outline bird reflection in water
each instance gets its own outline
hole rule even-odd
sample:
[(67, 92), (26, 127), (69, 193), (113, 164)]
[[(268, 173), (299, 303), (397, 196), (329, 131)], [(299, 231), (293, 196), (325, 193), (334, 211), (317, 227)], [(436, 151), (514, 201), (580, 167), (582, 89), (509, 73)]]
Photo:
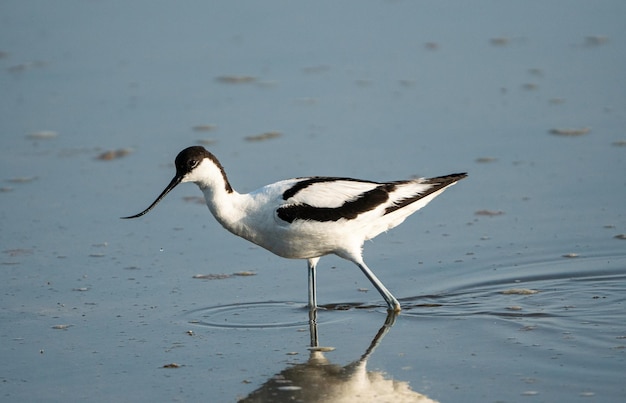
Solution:
[(436, 402), (426, 396), (411, 390), (407, 382), (390, 379), (381, 372), (373, 371), (367, 371), (366, 367), (368, 359), (395, 322), (397, 314), (391, 311), (387, 316), (384, 324), (379, 330), (368, 347), (359, 359), (345, 366), (333, 364), (324, 356), (324, 352), (331, 351), (332, 348), (320, 347), (318, 342), (317, 321), (317, 311), (311, 311), (309, 324), (311, 340), (310, 355), (306, 363), (293, 365), (269, 379), (266, 383), (239, 402), (339, 402), (410, 402), (429, 403)]

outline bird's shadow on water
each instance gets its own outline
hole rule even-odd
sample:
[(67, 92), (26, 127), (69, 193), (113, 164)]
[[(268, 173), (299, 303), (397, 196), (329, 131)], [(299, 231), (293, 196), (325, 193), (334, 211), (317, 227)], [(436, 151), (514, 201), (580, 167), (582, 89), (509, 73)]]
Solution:
[(388, 314), (383, 324), (359, 358), (344, 366), (332, 363), (323, 353), (334, 349), (333, 347), (320, 347), (316, 311), (311, 311), (309, 315), (309, 326), (310, 338), (309, 357), (306, 362), (298, 364), (291, 364), (285, 369), (271, 377), (259, 387), (239, 402), (291, 402), (295, 401), (316, 402), (342, 402), (387, 401), (422, 402), (422, 403), (435, 402), (426, 396), (412, 390), (407, 382), (395, 380), (378, 371), (368, 371), (366, 367), (368, 360), (395, 323), (397, 314), (393, 313)]
[[(369, 344), (363, 345), (360, 355), (347, 365), (333, 364), (324, 354), (336, 349), (332, 347), (325, 347), (320, 344), (321, 335), (318, 331), (318, 324), (326, 325), (349, 320), (350, 316), (329, 314), (333, 311), (346, 311), (356, 309), (367, 309), (373, 311), (385, 311), (384, 305), (370, 305), (363, 303), (351, 303), (329, 304), (320, 307), (315, 311), (310, 311), (307, 306), (301, 303), (283, 302), (252, 302), (205, 308), (187, 312), (188, 323), (200, 326), (219, 328), (246, 329), (268, 329), (302, 327), (308, 327), (310, 338), (307, 361), (303, 363), (289, 363), (286, 368), (272, 376), (241, 400), (241, 402), (291, 402), (295, 401), (320, 402), (400, 401), (426, 403), (435, 401), (411, 389), (408, 382), (391, 378), (388, 374), (378, 371), (368, 371), (367, 362), (396, 322), (398, 313), (388, 312), (381, 327), (374, 333)], [(318, 312), (330, 313), (318, 316)]]

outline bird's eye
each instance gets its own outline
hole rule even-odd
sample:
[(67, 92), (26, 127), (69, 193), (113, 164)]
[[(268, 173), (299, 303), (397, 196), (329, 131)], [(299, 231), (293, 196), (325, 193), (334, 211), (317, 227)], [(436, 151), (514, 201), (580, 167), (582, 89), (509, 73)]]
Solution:
[(188, 166), (191, 171), (193, 169), (198, 165), (199, 161), (194, 159), (195, 160), (189, 160), (188, 162)]

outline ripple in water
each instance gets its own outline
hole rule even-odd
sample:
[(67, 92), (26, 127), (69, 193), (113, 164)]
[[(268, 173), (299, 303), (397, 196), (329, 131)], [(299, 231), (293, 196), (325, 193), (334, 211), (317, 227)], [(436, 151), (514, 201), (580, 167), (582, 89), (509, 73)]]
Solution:
[[(185, 313), (189, 323), (200, 326), (226, 328), (284, 328), (308, 326), (309, 322), (308, 307), (303, 303), (267, 301), (269, 302), (262, 302), (241, 303), (202, 308)], [(322, 315), (317, 318), (317, 324), (337, 322), (348, 318), (329, 318)]]
[(404, 298), (400, 300), (403, 307), (402, 315), (421, 317), (451, 316), (459, 318), (478, 315), (488, 317), (513, 318), (556, 318), (580, 321), (584, 318), (598, 321), (604, 316), (614, 317), (613, 307), (618, 306), (623, 307), (626, 284), (626, 257), (598, 257), (539, 262), (499, 269), (476, 279), (466, 278), (464, 282), (458, 283), (452, 288), (440, 294)]

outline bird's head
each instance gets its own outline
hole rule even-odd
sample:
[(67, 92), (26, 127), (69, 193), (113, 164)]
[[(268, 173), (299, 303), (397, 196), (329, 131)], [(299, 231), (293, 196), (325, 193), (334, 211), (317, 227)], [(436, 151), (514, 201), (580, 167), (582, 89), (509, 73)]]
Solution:
[(215, 156), (203, 147), (199, 146), (191, 146), (181, 151), (175, 159), (176, 174), (167, 186), (151, 205), (143, 211), (132, 216), (122, 217), (124, 219), (138, 218), (146, 214), (154, 207), (172, 190), (180, 183), (189, 182), (197, 183), (201, 188), (211, 186), (216, 183), (221, 181), (225, 182), (225, 187), (227, 192), (232, 192), (223, 168)]

